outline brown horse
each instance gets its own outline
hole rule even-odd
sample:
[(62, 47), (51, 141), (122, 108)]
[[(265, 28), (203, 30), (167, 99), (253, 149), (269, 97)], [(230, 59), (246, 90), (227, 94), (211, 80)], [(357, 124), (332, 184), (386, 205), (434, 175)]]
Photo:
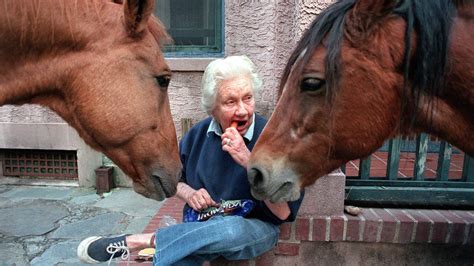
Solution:
[(382, 145), (385, 140), (399, 134), (426, 132), (442, 138), (470, 154), (474, 154), (474, 30), (474, 3), (466, 1), (425, 0), (343, 0), (334, 4), (318, 16), (304, 35), (290, 58), (281, 81), (279, 102), (269, 122), (253, 150), (249, 166), (249, 178), (253, 194), (259, 198), (268, 198), (273, 201), (297, 200), (301, 188), (312, 184), (320, 177), (336, 169), (349, 160), (366, 157)]
[(49, 107), (75, 128), (86, 143), (110, 157), (133, 181), (135, 191), (153, 199), (160, 200), (175, 193), (181, 166), (178, 154), (176, 134), (170, 111), (167, 89), (171, 74), (160, 49), (160, 44), (169, 38), (163, 26), (152, 15), (155, 0), (129, 0), (122, 4), (109, 1), (89, 0), (74, 1), (68, 0), (40, 1), (30, 0), (1, 0), (0, 5), (0, 105), (34, 103)]

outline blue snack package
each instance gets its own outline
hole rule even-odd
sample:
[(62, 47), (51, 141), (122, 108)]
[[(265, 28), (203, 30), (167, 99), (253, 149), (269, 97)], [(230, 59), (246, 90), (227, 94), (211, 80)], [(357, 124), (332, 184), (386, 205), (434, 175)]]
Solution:
[(224, 216), (233, 215), (243, 216), (244, 217), (250, 213), (253, 208), (255, 204), (252, 200), (222, 200), (218, 206), (212, 207), (202, 210), (198, 212), (191, 208), (187, 209), (184, 215), (184, 222), (200, 222), (208, 220), (212, 217), (220, 215)]

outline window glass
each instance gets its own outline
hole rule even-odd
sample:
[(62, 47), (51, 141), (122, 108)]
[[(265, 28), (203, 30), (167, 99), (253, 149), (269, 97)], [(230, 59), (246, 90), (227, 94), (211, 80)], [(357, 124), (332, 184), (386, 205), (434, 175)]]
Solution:
[(173, 37), (174, 43), (166, 46), (164, 51), (167, 56), (204, 56), (221, 55), (223, 52), (223, 0), (157, 0), (156, 4), (155, 15), (158, 16), (165, 26), (169, 34)]

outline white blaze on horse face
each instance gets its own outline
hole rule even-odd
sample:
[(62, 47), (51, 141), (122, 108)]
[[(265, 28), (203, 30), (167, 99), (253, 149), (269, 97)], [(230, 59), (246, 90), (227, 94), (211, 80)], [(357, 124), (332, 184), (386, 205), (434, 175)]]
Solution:
[[(298, 65), (299, 61), (301, 61), (301, 60), (304, 56), (307, 50), (307, 48), (305, 48), (299, 55), (292, 66), (291, 67), (290, 72), (288, 76), (289, 77), (291, 76), (296, 65)], [(283, 88), (283, 92), (286, 91), (289, 78), (287, 78), (286, 82)]]
[(290, 130), (290, 136), (292, 140), (296, 140), (298, 138), (297, 134), (293, 128), (291, 129)]
[(307, 51), (307, 48), (304, 48), (302, 52), (301, 52), (296, 60), (294, 65), (295, 65), (303, 58)]

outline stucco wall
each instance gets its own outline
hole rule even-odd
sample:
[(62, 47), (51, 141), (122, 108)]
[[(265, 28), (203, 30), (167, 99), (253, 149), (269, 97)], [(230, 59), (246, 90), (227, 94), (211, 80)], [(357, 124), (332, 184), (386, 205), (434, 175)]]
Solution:
[(59, 116), (49, 109), (37, 105), (27, 104), (28, 105), (19, 106), (7, 105), (0, 107), (0, 123), (65, 123)]

